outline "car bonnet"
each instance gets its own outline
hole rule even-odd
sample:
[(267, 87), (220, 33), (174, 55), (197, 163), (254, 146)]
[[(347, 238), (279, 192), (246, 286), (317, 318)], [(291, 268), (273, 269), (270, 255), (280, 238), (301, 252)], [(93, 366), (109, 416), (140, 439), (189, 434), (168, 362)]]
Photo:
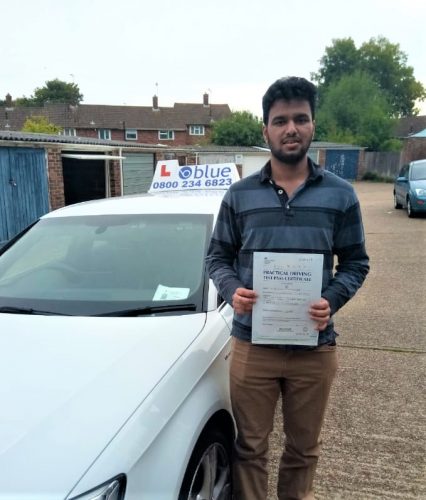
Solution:
[(0, 314), (0, 393), (2, 409), (0, 413), (0, 478), (0, 498), (63, 498), (71, 489), (119, 430), (201, 331), (205, 321), (205, 314), (138, 318), (111, 318), (24, 316), (12, 314)]

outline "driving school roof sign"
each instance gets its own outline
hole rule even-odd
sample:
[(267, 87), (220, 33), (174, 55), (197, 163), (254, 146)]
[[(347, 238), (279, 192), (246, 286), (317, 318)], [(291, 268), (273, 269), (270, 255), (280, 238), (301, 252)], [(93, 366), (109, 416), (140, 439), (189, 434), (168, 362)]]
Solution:
[(168, 191), (226, 189), (233, 183), (240, 179), (235, 163), (229, 163), (198, 165), (191, 165), (179, 166), (177, 159), (176, 160), (158, 161), (149, 193)]

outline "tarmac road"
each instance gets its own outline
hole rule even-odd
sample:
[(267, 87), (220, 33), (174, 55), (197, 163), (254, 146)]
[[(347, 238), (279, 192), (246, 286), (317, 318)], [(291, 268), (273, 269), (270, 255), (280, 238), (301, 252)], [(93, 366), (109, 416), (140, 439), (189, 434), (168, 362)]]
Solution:
[[(323, 432), (323, 449), (317, 472), (315, 487), (317, 500), (398, 500), (426, 499), (426, 244), (426, 216), (409, 220), (405, 210), (393, 209), (392, 184), (360, 182), (354, 184), (361, 203), (371, 270), (361, 290), (335, 317), (336, 329), (339, 334), (339, 371), (333, 387)], [(282, 446), (281, 419), (277, 412), (274, 431), (271, 436), (270, 493), (267, 500), (275, 500), (276, 470)]]

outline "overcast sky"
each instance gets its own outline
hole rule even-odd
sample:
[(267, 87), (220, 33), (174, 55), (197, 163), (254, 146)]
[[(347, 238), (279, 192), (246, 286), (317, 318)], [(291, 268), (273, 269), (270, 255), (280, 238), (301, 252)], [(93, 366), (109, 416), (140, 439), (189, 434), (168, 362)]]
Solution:
[[(172, 106), (174, 102), (202, 102), (202, 94), (208, 91), (211, 103), (228, 103), (232, 110), (249, 110), (257, 116), (261, 116), (261, 98), (269, 84), (281, 76), (294, 75), (308, 77), (319, 69), (319, 61), (334, 39), (352, 37), (357, 47), (373, 37), (384, 36), (391, 42), (399, 45), (408, 58), (407, 64), (413, 67), (415, 78), (426, 85), (426, 0), (209, 0), (70, 0), (63, 2), (56, 0), (0, 0), (1, 23), (0, 66), (0, 99), (10, 92), (13, 98), (31, 95), (37, 87), (54, 78), (78, 84), (86, 104), (151, 105), (153, 95), (158, 93), (160, 106)], [(426, 103), (421, 108), (426, 115)]]

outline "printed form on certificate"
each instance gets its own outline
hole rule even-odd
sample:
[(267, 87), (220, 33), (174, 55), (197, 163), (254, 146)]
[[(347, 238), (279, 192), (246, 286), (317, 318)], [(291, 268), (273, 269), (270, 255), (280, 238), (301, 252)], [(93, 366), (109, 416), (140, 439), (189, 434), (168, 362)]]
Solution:
[(259, 344), (280, 344), (313, 346), (318, 344), (318, 332), (315, 328), (315, 323), (310, 319), (308, 311), (311, 303), (320, 299), (322, 282), (323, 266), (323, 254), (294, 253), (254, 252), (253, 257), (253, 288), (259, 296), (253, 308), (252, 325), (252, 342)]

